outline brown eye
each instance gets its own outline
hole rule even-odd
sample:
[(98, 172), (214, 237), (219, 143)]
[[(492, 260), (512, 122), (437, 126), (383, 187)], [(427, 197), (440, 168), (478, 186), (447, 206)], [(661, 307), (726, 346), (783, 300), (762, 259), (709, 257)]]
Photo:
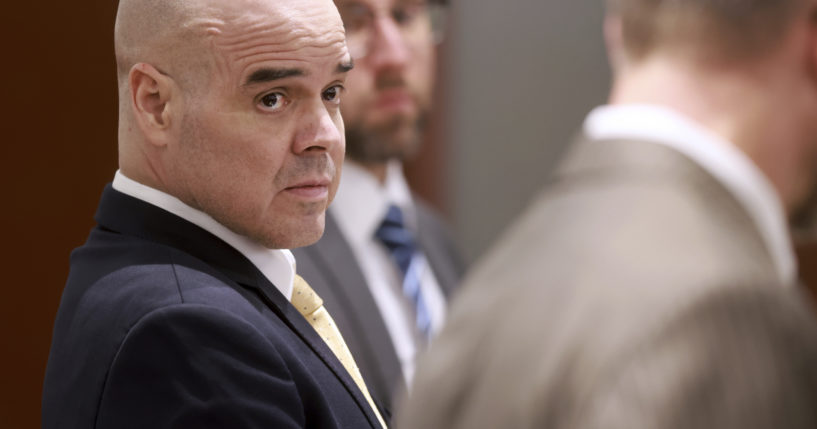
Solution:
[(393, 19), (398, 25), (407, 26), (414, 22), (425, 10), (425, 7), (421, 4), (410, 4), (404, 5), (395, 8), (390, 12)]
[(342, 89), (341, 85), (336, 85), (331, 87), (324, 91), (323, 96), (324, 100), (332, 103), (337, 104), (340, 102), (340, 96)]
[(395, 22), (401, 25), (406, 24), (411, 21), (412, 16), (410, 12), (403, 8), (398, 8), (392, 11), (392, 16)]
[(277, 106), (280, 101), (280, 95), (276, 93), (272, 93), (274, 94), (269, 94), (264, 96), (261, 101), (266, 107), (268, 107), (272, 108)]
[(280, 109), (285, 106), (285, 102), (286, 100), (283, 94), (276, 92), (275, 93), (265, 94), (259, 101), (260, 105), (264, 110), (275, 111)]

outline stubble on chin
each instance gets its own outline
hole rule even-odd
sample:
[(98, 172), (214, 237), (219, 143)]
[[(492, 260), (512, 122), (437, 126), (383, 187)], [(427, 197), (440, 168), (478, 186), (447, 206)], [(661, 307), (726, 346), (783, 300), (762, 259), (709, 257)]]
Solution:
[(382, 163), (393, 159), (404, 160), (411, 159), (418, 151), (422, 141), (422, 132), (425, 121), (425, 113), (417, 115), (396, 115), (380, 123), (367, 125), (360, 122), (346, 123), (346, 154), (350, 159), (363, 163)]
[[(274, 184), (273, 195), (268, 195), (265, 202), (260, 201), (263, 195), (245, 196), (245, 199), (257, 199), (249, 204), (241, 204), (235, 199), (235, 205), (226, 201), (216, 202), (206, 211), (217, 221), (232, 231), (270, 249), (286, 249), (313, 244), (322, 236), (325, 224), (325, 213), (333, 192), (331, 188), (336, 187), (338, 169), (329, 153), (321, 156), (305, 156), (297, 157), (278, 172), (272, 180)], [(318, 176), (330, 178), (330, 194), (325, 200), (312, 202), (296, 201), (286, 198), (285, 189), (301, 182)], [(233, 195), (247, 194), (240, 189), (235, 189)]]
[(304, 204), (300, 204), (296, 209), (297, 214), (287, 216), (277, 215), (273, 213), (263, 216), (256, 224), (236, 223), (224, 223), (228, 228), (269, 249), (289, 249), (311, 245), (318, 241), (323, 234), (325, 226), (325, 214), (328, 202), (310, 203), (307, 208)]

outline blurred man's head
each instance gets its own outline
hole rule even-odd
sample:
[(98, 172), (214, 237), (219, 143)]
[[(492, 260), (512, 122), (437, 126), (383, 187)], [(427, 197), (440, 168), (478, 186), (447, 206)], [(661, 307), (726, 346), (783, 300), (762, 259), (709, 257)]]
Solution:
[(120, 168), (126, 176), (163, 191), (204, 212), (232, 230), (270, 248), (290, 248), (313, 243), (322, 235), (325, 209), (336, 191), (344, 149), (343, 125), (338, 107), (347, 71), (352, 65), (345, 43), (342, 22), (331, 0), (120, 0), (115, 36), (120, 92)]
[(355, 60), (355, 71), (349, 75), (347, 82), (348, 94), (344, 97), (343, 114), (346, 127), (348, 157), (366, 166), (381, 165), (391, 159), (404, 159), (415, 152), (421, 140), (422, 126), (430, 109), (435, 63), (434, 40), (431, 23), (431, 6), (427, 0), (335, 0), (345, 25), (349, 50)]
[(630, 57), (638, 61), (658, 52), (685, 53), (734, 60), (760, 56), (778, 48), (783, 38), (788, 34), (792, 23), (804, 10), (805, 0), (688, 0), (678, 1), (656, 0), (607, 0), (609, 11), (621, 19), (623, 45)]
[(812, 0), (608, 0), (607, 37), (616, 76), (611, 103), (649, 103), (667, 105), (691, 117), (736, 145), (765, 173), (777, 190), (789, 214), (798, 212), (814, 190), (817, 171), (817, 2)]

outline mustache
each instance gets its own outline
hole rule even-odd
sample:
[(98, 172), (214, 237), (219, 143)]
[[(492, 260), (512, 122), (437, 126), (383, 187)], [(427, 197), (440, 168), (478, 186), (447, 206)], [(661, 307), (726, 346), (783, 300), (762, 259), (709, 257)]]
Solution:
[(286, 187), (291, 185), (291, 184), (318, 177), (327, 177), (331, 180), (334, 179), (337, 172), (337, 167), (328, 153), (323, 153), (319, 155), (304, 155), (295, 157), (293, 162), (285, 166), (281, 169), (276, 177), (276, 184), (280, 187)]
[(374, 85), (375, 89), (379, 91), (384, 90), (395, 88), (403, 88), (407, 87), (406, 82), (402, 74), (396, 73), (390, 73), (386, 72), (378, 75), (375, 80)]

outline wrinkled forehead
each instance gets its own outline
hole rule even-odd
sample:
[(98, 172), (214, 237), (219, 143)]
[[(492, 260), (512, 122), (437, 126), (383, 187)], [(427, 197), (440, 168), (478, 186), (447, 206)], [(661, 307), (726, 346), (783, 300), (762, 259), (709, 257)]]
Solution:
[(332, 31), (332, 27), (342, 25), (336, 8), (332, 0), (233, 0), (229, 1), (217, 0), (209, 0), (200, 17), (205, 21), (209, 18), (212, 24), (218, 26), (220, 31), (240, 33), (244, 30), (252, 30), (246, 25), (257, 26), (266, 26), (272, 28), (286, 28), (303, 32), (320, 33), (324, 31)]
[(205, 45), (211, 52), (220, 71), (234, 73), (255, 62), (272, 60), (305, 61), (329, 57), (342, 57), (345, 53), (345, 36), (342, 21), (332, 0), (244, 0), (228, 2), (213, 0), (205, 13), (189, 24), (208, 41)]

